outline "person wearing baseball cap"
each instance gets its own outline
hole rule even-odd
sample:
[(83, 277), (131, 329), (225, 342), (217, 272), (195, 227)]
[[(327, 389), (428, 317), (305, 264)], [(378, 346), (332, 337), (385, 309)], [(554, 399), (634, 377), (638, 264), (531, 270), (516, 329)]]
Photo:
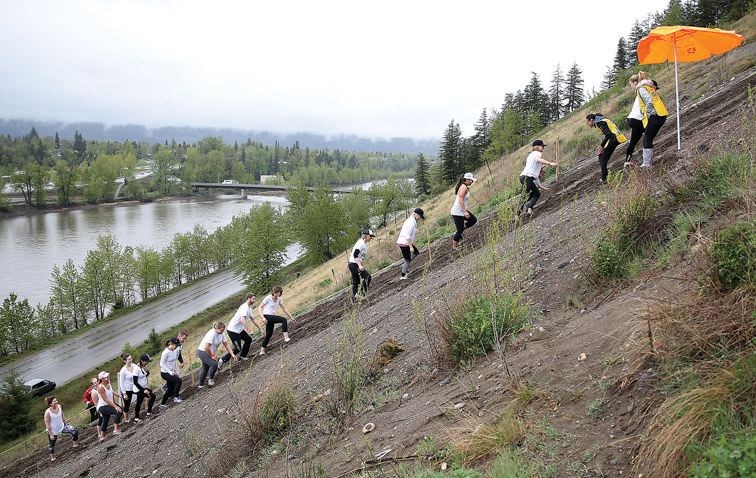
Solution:
[(361, 285), (362, 296), (366, 297), (371, 280), (371, 276), (364, 267), (364, 262), (367, 252), (367, 243), (371, 241), (375, 234), (372, 229), (366, 228), (361, 230), (361, 236), (354, 245), (349, 256), (348, 266), (352, 279), (352, 300), (355, 304), (357, 301), (358, 291)]
[(453, 238), (452, 247), (453, 250), (459, 250), (464, 230), (472, 226), (477, 222), (477, 218), (468, 210), (468, 204), (470, 196), (469, 188), (476, 180), (472, 172), (468, 172), (463, 175), (458, 182), (455, 188), (455, 198), (450, 212), (456, 228), (456, 232)]
[[(401, 270), (400, 280), (406, 280), (409, 266), (413, 258), (420, 254), (414, 243), (417, 231), (417, 220), (421, 219), (425, 219), (423, 210), (418, 207), (413, 212), (404, 222), (396, 242), (402, 254), (404, 261)], [(411, 248), (413, 252), (411, 254)]]
[(519, 178), (521, 184), (525, 189), (528, 194), (528, 200), (520, 205), (519, 214), (525, 209), (529, 216), (532, 215), (534, 206), (540, 197), (539, 184), (539, 178), (543, 164), (555, 166), (557, 165), (543, 158), (542, 154), (546, 145), (542, 140), (538, 139), (532, 142), (532, 150), (526, 159), (526, 164)]
[(114, 416), (114, 428), (113, 435), (121, 434), (120, 424), (123, 414), (122, 410), (113, 400), (113, 391), (109, 377), (109, 373), (105, 371), (101, 371), (98, 375), (99, 384), (97, 388), (98, 398), (98, 412), (100, 413), (101, 419), (99, 430), (99, 440), (104, 442), (107, 437), (106, 431), (111, 416)]

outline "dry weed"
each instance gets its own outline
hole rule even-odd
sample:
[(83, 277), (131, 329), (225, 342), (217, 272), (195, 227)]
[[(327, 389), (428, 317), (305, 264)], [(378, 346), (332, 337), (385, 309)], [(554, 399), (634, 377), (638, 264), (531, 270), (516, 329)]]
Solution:
[(523, 425), (518, 417), (514, 406), (509, 406), (492, 422), (488, 422), (481, 418), (471, 416), (463, 420), (459, 426), (451, 429), (447, 435), (447, 441), (460, 456), (462, 463), (469, 464), (485, 458), (489, 458), (501, 452), (506, 447), (521, 442), (524, 437), (524, 429)]

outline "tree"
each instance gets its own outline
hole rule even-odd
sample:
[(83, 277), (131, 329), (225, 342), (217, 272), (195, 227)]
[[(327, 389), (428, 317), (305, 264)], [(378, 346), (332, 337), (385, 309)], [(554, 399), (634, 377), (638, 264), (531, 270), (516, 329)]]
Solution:
[(68, 259), (61, 270), (57, 265), (53, 265), (51, 284), (51, 302), (54, 306), (59, 318), (63, 323), (66, 330), (72, 322), (74, 329), (80, 328), (80, 319), (83, 325), (87, 325), (84, 312), (84, 301), (83, 286), (80, 273), (77, 270), (72, 259)]
[[(521, 109), (523, 113), (529, 114), (535, 113), (539, 121), (537, 122), (533, 119), (529, 122), (531, 131), (529, 131), (527, 135), (533, 134), (539, 130), (549, 122), (550, 114), (548, 109), (549, 99), (542, 86), (540, 78), (535, 72), (532, 72), (530, 81), (523, 91)], [(540, 128), (538, 125), (540, 122)]]
[(380, 227), (386, 226), (389, 214), (395, 211), (403, 209), (406, 201), (406, 199), (398, 181), (393, 178), (389, 178), (384, 184), (373, 184), (369, 190), (369, 194), (374, 201), (373, 214), (381, 218)]
[(57, 131), (55, 134), (54, 141), (55, 148), (56, 150), (60, 150), (61, 148), (59, 136)]
[(106, 281), (103, 272), (105, 266), (105, 262), (98, 250), (88, 250), (81, 274), (82, 288), (85, 299), (89, 305), (87, 309), (94, 312), (96, 321), (104, 318), (106, 303)]
[(0, 329), (2, 334), (3, 342), (0, 346), (5, 354), (12, 350), (19, 353), (29, 348), (32, 344), (34, 336), (33, 318), (34, 312), (27, 299), (18, 302), (18, 297), (15, 293), (11, 292), (0, 308)]
[(15, 189), (22, 193), (26, 205), (31, 206), (33, 205), (33, 194), (34, 190), (33, 181), (33, 175), (30, 170), (31, 164), (27, 164), (26, 170), (14, 172), (11, 176), (11, 181)]
[(300, 185), (291, 189), (287, 196), (290, 202), (289, 215), (292, 219), (292, 225), (296, 238), (305, 248), (305, 255), (311, 263), (317, 264), (335, 257), (339, 251), (338, 244), (343, 243), (346, 235), (343, 226), (343, 216), (340, 208), (329, 189), (320, 187), (310, 194), (304, 185)]
[(429, 172), (429, 165), (424, 155), (420, 153), (417, 158), (417, 165), (415, 171), (415, 187), (418, 195), (429, 195), (431, 191)]
[(78, 157), (79, 161), (83, 161), (85, 157), (87, 149), (87, 144), (80, 132), (76, 129), (74, 136), (73, 145), (73, 149)]
[(582, 105), (584, 101), (584, 81), (582, 77), (582, 71), (577, 63), (573, 63), (567, 73), (565, 92), (565, 111), (568, 112), (574, 111)]
[(15, 371), (11, 371), (6, 377), (0, 393), (0, 432), (0, 441), (8, 441), (24, 435), (34, 429), (36, 421), (32, 414), (32, 402), (27, 394), (22, 382), (18, 375)]
[(464, 172), (464, 167), (461, 154), (462, 139), (461, 130), (459, 124), (452, 120), (445, 131), (440, 145), (439, 156), (443, 173), (443, 179), (448, 183), (456, 181)]
[(44, 206), (46, 201), (46, 191), (49, 175), (49, 170), (45, 165), (37, 164), (30, 164), (26, 166), (31, 178), (32, 187), (34, 191), (34, 200), (36, 208), (40, 208)]
[(632, 64), (628, 54), (626, 41), (622, 36), (618, 41), (617, 48), (612, 66), (606, 73), (602, 86), (603, 89), (608, 89), (612, 87), (616, 84), (621, 72), (627, 68)]
[(64, 159), (60, 159), (56, 163), (52, 176), (53, 182), (57, 191), (57, 197), (59, 205), (65, 207), (70, 205), (72, 193), (77, 179), (76, 170)]
[(170, 194), (170, 188), (171, 184), (169, 180), (170, 176), (174, 173), (174, 169), (178, 162), (174, 154), (169, 149), (161, 149), (155, 156), (152, 167), (153, 177), (152, 181), (154, 189), (165, 195)]
[(286, 248), (289, 243), (286, 225), (281, 213), (267, 202), (252, 208), (248, 214), (240, 218), (235, 217), (232, 223), (236, 246), (233, 252), (234, 265), (240, 272), (247, 287), (262, 292), (269, 291), (279, 280), (279, 272), (286, 259)]
[(628, 58), (627, 57), (629, 67), (638, 65), (638, 60), (636, 52), (637, 51), (637, 47), (640, 41), (647, 33), (640, 21), (636, 20), (634, 23), (627, 40)]
[(552, 75), (551, 83), (548, 94), (549, 98), (549, 103), (548, 108), (550, 121), (555, 121), (561, 118), (564, 113), (564, 95), (565, 97), (564, 85), (565, 79), (558, 63)]

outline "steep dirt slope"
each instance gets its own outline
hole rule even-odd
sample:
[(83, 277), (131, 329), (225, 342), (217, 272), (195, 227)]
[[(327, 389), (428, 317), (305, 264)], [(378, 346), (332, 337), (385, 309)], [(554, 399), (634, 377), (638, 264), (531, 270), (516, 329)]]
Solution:
[[(345, 431), (334, 435), (321, 434), (324, 425), (311, 404), (311, 398), (327, 391), (332, 349), (348, 307), (345, 293), (338, 294), (299, 317), (290, 327), (294, 341), (286, 346), (274, 341), (272, 354), (239, 365), (221, 374), (214, 389), (184, 388), (186, 401), (102, 444), (96, 444), (93, 428), (83, 431), (84, 449), (72, 450), (66, 438), (58, 446), (60, 459), (50, 466), (43, 449), (2, 472), (3, 476), (207, 476), (207, 466), (226, 459), (240, 444), (233, 422), (238, 396), (255, 394), (262, 385), (286, 379), (294, 386), (302, 404), (301, 417), (287, 449), (265, 460), (249, 476), (292, 476), (304, 462), (320, 462), (334, 477), (355, 469), (386, 450), (389, 457), (409, 456), (423, 436), (436, 437), (440, 443), (448, 430), (473, 419), (488, 420), (513, 398), (508, 390), (509, 372), (533, 383), (543, 394), (531, 408), (532, 438), (541, 437), (546, 446), (538, 453), (562, 476), (627, 476), (646, 401), (643, 379), (621, 393), (611, 393), (610, 385), (625, 374), (627, 365), (618, 360), (649, 301), (666, 300), (687, 286), (684, 265), (661, 276), (648, 276), (638, 283), (614, 289), (594, 289), (586, 279), (589, 245), (606, 223), (609, 192), (598, 185), (598, 164), (590, 157), (563, 172), (539, 205), (534, 220), (504, 235), (497, 247), (497, 258), (525, 268), (523, 291), (534, 311), (534, 322), (507, 351), (505, 367), (494, 354), (475, 363), (469, 370), (443, 373), (431, 359), (426, 338), (413, 321), (413, 303), (419, 308), (419, 317), (427, 321), (476, 289), (482, 270), (489, 266), (488, 250), (481, 250), (484, 232), (494, 219), (493, 213), (482, 217), (479, 225), (466, 232), (462, 255), (448, 249), (448, 239), (439, 240), (414, 263), (410, 281), (399, 281), (396, 267), (376, 273), (369, 301), (356, 314), (365, 329), (366, 361), (383, 340), (395, 336), (406, 348), (384, 369), (370, 388), (384, 397), (378, 407), (364, 407), (350, 420)], [(721, 86), (719, 90), (685, 110), (684, 153), (675, 151), (674, 120), (665, 126), (657, 141), (657, 162), (647, 178), (652, 188), (661, 188), (663, 175), (681, 175), (688, 157), (698, 151), (737, 148), (730, 135), (739, 125), (738, 107), (745, 101), (747, 86), (756, 82), (754, 67)], [(376, 430), (365, 437), (360, 430), (365, 422), (375, 422)], [(612, 168), (620, 167), (623, 150), (618, 150)]]

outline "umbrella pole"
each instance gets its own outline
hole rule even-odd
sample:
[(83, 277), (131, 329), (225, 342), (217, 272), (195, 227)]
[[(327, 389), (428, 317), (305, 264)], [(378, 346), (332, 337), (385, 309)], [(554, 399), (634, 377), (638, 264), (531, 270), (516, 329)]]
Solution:
[(674, 38), (674, 46), (673, 46), (675, 65), (675, 77), (676, 109), (677, 136), (677, 146), (678, 152), (681, 148), (680, 131), (680, 111), (679, 104), (680, 106), (679, 97), (678, 67), (677, 55), (676, 38)]

